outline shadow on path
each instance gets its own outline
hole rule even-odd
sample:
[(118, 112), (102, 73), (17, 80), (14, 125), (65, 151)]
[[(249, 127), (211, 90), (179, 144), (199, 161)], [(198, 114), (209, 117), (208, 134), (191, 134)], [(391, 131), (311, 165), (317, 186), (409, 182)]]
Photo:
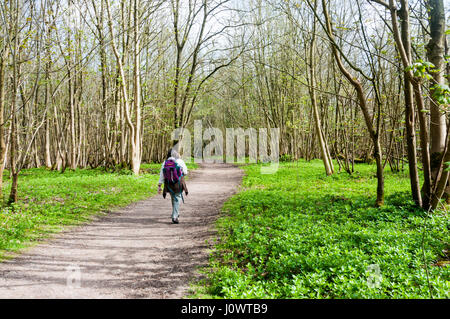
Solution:
[[(242, 171), (235, 166), (224, 164), (202, 164), (199, 170), (194, 171), (188, 182), (189, 194), (181, 208), (180, 225), (172, 225), (170, 216), (171, 212), (170, 199), (163, 200), (161, 196), (156, 196), (105, 216), (89, 224), (75, 228), (58, 235), (47, 243), (34, 247), (14, 259), (0, 263), (0, 298), (182, 298), (193, 280), (200, 278), (197, 268), (208, 263), (208, 247), (205, 241), (213, 235), (213, 224), (217, 217), (223, 204), (236, 190), (242, 178)], [(71, 270), (79, 270), (79, 275)]]

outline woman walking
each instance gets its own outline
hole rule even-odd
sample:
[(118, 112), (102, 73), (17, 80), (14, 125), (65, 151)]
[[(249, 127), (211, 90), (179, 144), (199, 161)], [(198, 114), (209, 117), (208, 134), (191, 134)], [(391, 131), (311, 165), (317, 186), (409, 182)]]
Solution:
[[(162, 165), (160, 172), (160, 177), (158, 185), (158, 194), (162, 194), (165, 199), (168, 192), (171, 196), (172, 208), (172, 223), (177, 224), (179, 223), (179, 211), (180, 201), (184, 202), (183, 191), (188, 195), (188, 190), (184, 178), (188, 173), (187, 167), (184, 161), (180, 157), (179, 153), (171, 148), (168, 152), (166, 161)], [(164, 189), (160, 188), (164, 182)]]

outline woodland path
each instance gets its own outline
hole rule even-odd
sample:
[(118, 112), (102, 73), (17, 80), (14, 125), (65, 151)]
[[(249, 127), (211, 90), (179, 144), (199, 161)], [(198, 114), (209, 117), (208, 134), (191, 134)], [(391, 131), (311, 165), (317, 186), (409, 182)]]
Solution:
[[(201, 277), (197, 271), (199, 266), (207, 265), (210, 246), (206, 241), (214, 234), (214, 223), (224, 202), (236, 192), (244, 172), (235, 166), (224, 164), (201, 164), (199, 169), (191, 172), (188, 182), (189, 195), (180, 209), (180, 224), (172, 225), (170, 216), (171, 208), (169, 195), (165, 201), (158, 195), (96, 219), (86, 225), (74, 227), (52, 238), (45, 243), (32, 247), (13, 259), (0, 263), (0, 298), (181, 298), (186, 295), (192, 281)], [(69, 273), (74, 279), (67, 286)], [(71, 271), (80, 269), (79, 282), (77, 273)]]

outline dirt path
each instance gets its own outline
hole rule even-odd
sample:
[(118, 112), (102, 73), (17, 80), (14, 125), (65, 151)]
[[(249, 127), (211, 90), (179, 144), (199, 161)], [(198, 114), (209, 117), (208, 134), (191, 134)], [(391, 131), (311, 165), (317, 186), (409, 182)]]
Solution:
[[(179, 225), (171, 224), (170, 214), (171, 210), (170, 199), (164, 200), (159, 196), (137, 203), (119, 211), (111, 213), (87, 225), (75, 228), (59, 235), (45, 244), (38, 245), (14, 259), (0, 264), (0, 298), (180, 298), (185, 295), (193, 279), (199, 276), (196, 271), (197, 267), (207, 263), (209, 246), (205, 242), (213, 233), (213, 224), (224, 201), (234, 193), (242, 178), (242, 171), (234, 166), (223, 164), (204, 164), (197, 171), (193, 171), (188, 182), (189, 194), (181, 208)], [(76, 274), (80, 268), (80, 277)]]

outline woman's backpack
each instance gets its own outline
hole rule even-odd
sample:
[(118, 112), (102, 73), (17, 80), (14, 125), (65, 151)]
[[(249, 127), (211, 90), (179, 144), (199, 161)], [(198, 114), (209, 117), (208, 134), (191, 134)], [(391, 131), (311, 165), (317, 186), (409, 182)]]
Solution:
[(163, 171), (164, 178), (166, 182), (172, 184), (179, 183), (183, 173), (181, 167), (174, 160), (170, 159), (166, 160), (164, 164)]
[[(174, 160), (170, 159), (165, 161), (163, 168), (163, 172), (165, 183), (165, 185), (171, 194), (175, 196), (175, 192), (179, 191), (181, 195), (184, 204), (184, 198), (182, 194), (183, 188), (181, 183), (181, 179), (183, 174), (181, 167)], [(179, 200), (175, 197), (175, 202)], [(174, 187), (175, 191), (172, 189)]]

